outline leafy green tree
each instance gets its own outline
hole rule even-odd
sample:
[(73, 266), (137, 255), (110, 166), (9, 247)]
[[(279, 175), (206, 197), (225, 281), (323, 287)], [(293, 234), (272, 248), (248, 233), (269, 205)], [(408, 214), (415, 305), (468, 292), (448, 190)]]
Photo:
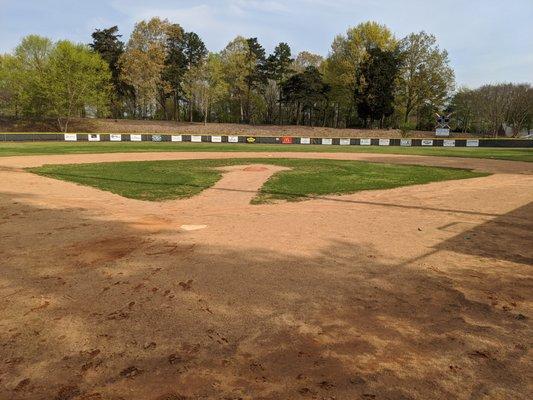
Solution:
[(289, 45), (285, 43), (280, 43), (275, 49), (273, 54), (268, 57), (266, 61), (266, 71), (268, 78), (274, 80), (278, 89), (278, 120), (279, 124), (283, 124), (282, 105), (282, 99), (281, 86), (290, 75), (294, 73), (291, 67), (294, 61), (291, 57), (291, 50)]
[(13, 69), (10, 64), (12, 64), (14, 57), (10, 55), (6, 54), (4, 55), (0, 54), (0, 115), (9, 113), (11, 107), (14, 107), (13, 114), (17, 115), (16, 114), (16, 103), (14, 100), (14, 92), (12, 84), (11, 85), (12, 79), (11, 78)]
[(54, 46), (50, 39), (36, 35), (30, 35), (23, 38), (20, 44), (16, 48), (14, 54), (20, 62), (22, 67), (28, 70), (36, 70), (42, 72), (45, 70), (49, 56)]
[(204, 123), (208, 122), (211, 107), (224, 96), (227, 91), (227, 85), (223, 78), (223, 69), (220, 55), (211, 53), (206, 60), (191, 67), (186, 73), (184, 81), (184, 88), (185, 92), (190, 99), (194, 100), (203, 115)]
[(323, 56), (306, 51), (303, 51), (298, 54), (293, 63), (292, 68), (295, 72), (303, 72), (307, 67), (312, 66), (320, 70), (322, 65), (324, 61), (324, 57)]
[(108, 102), (111, 75), (107, 63), (87, 46), (74, 44), (67, 41), (61, 41), (54, 44), (48, 39), (36, 36), (28, 36), (22, 40), (21, 44), (15, 49), (14, 54), (2, 57), (0, 68), (0, 88), (8, 88), (6, 106), (17, 116), (36, 118), (55, 118), (61, 131), (67, 132), (71, 117), (83, 115), (88, 108), (96, 110), (99, 115), (106, 115)]
[(430, 106), (435, 110), (443, 109), (454, 86), (454, 73), (449, 64), (448, 53), (437, 46), (435, 36), (423, 32), (410, 34), (400, 42), (400, 50), (402, 54), (402, 64), (400, 69), (398, 89), (398, 109), (403, 112), (403, 120), (407, 123), (413, 111), (420, 112), (424, 106)]
[(124, 82), (133, 87), (135, 96), (134, 110), (136, 115), (145, 118), (154, 116), (157, 110), (157, 102), (173, 89), (163, 79), (163, 71), (165, 67), (167, 36), (170, 23), (166, 20), (162, 20), (158, 18), (153, 18), (148, 21), (142, 21), (136, 24), (128, 42), (125, 51), (119, 58), (120, 77)]
[(505, 135), (517, 136), (521, 132), (531, 129), (533, 118), (533, 89), (530, 84), (499, 84), (495, 85), (484, 85), (476, 89), (461, 88), (454, 95), (449, 108), (453, 113), (453, 119), (457, 128), (464, 132), (471, 132), (496, 136), (506, 130)]
[(454, 127), (464, 133), (472, 131), (474, 128), (476, 111), (475, 96), (474, 91), (465, 87), (462, 87), (455, 93), (450, 104), (449, 110), (454, 113), (453, 114)]
[(74, 115), (80, 115), (89, 107), (97, 110), (100, 115), (105, 115), (107, 111), (108, 100), (111, 77), (108, 65), (99, 55), (93, 52), (86, 46), (72, 43), (68, 41), (59, 41), (51, 52), (49, 61), (46, 67), (46, 77), (43, 85), (50, 109), (49, 116), (56, 118), (60, 131), (67, 132), (69, 122)]
[(227, 110), (224, 114), (222, 120), (226, 122), (244, 122), (244, 110), (245, 106), (247, 85), (245, 81), (245, 77), (247, 73), (246, 66), (246, 56), (248, 49), (247, 41), (243, 36), (238, 36), (229, 43), (220, 53), (223, 70), (224, 79), (227, 83), (228, 91), (226, 98), (227, 106)]
[[(71, 102), (69, 115), (83, 115), (85, 107), (96, 105), (100, 111), (105, 109), (101, 95), (109, 94), (112, 115), (118, 117), (126, 115), (143, 118), (163, 118), (173, 120), (201, 118), (205, 121), (260, 123), (284, 123), (284, 119), (300, 124), (320, 124), (336, 127), (396, 123), (400, 120), (426, 128), (433, 125), (434, 112), (448, 107), (462, 111), (461, 129), (496, 132), (503, 123), (518, 129), (531, 124), (530, 102), (531, 88), (493, 85), (460, 93), (449, 103), (455, 80), (445, 51), (439, 49), (434, 36), (423, 33), (411, 34), (399, 42), (386, 26), (373, 22), (361, 23), (334, 39), (327, 59), (303, 50), (294, 60), (288, 43), (280, 43), (268, 57), (257, 38), (236, 37), (220, 53), (209, 55), (204, 43), (196, 33), (186, 31), (179, 25), (159, 17), (137, 23), (125, 46), (116, 26), (93, 31), (90, 47), (107, 64), (111, 79), (111, 90), (98, 89), (94, 98)], [(57, 117), (63, 131), (68, 126), (67, 107), (59, 106), (60, 99), (49, 94), (62, 90), (57, 77), (59, 52), (83, 59), (82, 55), (38, 36), (25, 37), (13, 53), (0, 56), (0, 110), (2, 114), (33, 118), (52, 116)], [(64, 69), (62, 73), (76, 77), (82, 72)], [(402, 64), (397, 72), (398, 56)]]
[(361, 65), (368, 56), (368, 49), (375, 48), (392, 51), (397, 47), (397, 42), (393, 34), (385, 25), (381, 25), (375, 22), (364, 22), (353, 28), (348, 29), (346, 35), (340, 35), (335, 38), (330, 55), (324, 65), (324, 75), (326, 80), (332, 87), (332, 98), (336, 105), (335, 127), (339, 125), (340, 114), (344, 114), (344, 125), (351, 125), (355, 119), (356, 103), (355, 94), (359, 89), (357, 79)]
[(43, 87), (46, 80), (47, 69), (51, 53), (54, 46), (50, 39), (34, 35), (30, 35), (23, 38), (20, 44), (16, 47), (13, 57), (6, 57), (7, 76), (9, 80), (9, 86), (12, 93), (12, 104), (16, 110), (15, 114), (21, 114), (27, 117), (36, 118), (46, 115), (50, 106), (47, 100), (47, 94)]

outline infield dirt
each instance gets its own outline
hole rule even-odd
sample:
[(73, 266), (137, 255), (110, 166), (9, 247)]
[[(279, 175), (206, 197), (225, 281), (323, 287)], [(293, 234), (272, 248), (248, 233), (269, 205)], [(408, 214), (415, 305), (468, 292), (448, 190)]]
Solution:
[[(150, 400), (211, 399), (529, 399), (532, 393), (531, 320), (533, 313), (533, 173), (531, 164), (492, 160), (358, 154), (326, 154), (321, 157), (465, 167), (495, 173), (487, 177), (320, 198), (305, 202), (250, 206), (249, 202), (264, 181), (280, 167), (261, 165), (231, 167), (217, 184), (193, 199), (155, 203), (127, 199), (92, 188), (30, 174), (21, 168), (49, 163), (232, 157), (268, 157), (268, 154), (233, 154), (138, 153), (89, 155), (9, 157), (0, 159), (0, 399), (146, 399)], [(286, 153), (272, 156), (314, 158), (320, 155)]]

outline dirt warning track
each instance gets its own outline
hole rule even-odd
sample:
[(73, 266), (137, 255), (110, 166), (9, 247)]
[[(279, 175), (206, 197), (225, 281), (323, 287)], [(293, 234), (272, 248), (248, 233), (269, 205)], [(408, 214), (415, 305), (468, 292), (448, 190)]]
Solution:
[[(531, 164), (491, 160), (361, 154), (241, 153), (133, 153), (123, 154), (12, 157), (0, 159), (0, 398), (12, 399), (334, 399), (526, 399), (531, 396), (533, 290), (533, 173)], [(280, 167), (269, 165), (245, 165), (229, 168), (221, 181), (194, 199), (156, 203), (127, 199), (91, 188), (29, 174), (19, 168), (41, 164), (228, 157), (256, 158), (269, 156), (350, 159), (467, 167), (496, 173), (487, 177), (320, 198), (311, 201), (265, 205), (249, 205), (255, 190)]]
[(129, 161), (176, 160), (199, 159), (244, 158), (295, 158), (318, 159), (357, 160), (363, 161), (448, 167), (463, 168), (495, 173), (518, 173), (533, 174), (533, 163), (513, 161), (452, 157), (416, 156), (408, 155), (365, 153), (339, 153), (287, 152), (199, 152), (195, 153), (189, 152), (166, 152), (144, 153), (116, 153), (94, 154), (79, 154), (36, 156), (17, 156), (0, 158), (0, 167), (34, 167), (46, 164), (66, 164)]

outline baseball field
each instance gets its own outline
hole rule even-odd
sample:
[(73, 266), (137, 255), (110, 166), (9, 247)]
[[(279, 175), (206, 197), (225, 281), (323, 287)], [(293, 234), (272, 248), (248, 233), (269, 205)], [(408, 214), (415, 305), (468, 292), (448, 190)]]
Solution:
[(533, 149), (455, 148), (350, 148), (310, 146), (131, 143), (1, 143), (0, 152), (0, 399), (118, 400), (243, 399), (529, 399), (532, 391), (533, 239)]

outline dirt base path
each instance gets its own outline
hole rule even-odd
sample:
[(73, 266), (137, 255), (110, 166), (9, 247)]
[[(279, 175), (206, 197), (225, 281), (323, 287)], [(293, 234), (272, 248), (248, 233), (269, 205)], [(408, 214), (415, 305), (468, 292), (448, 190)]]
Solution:
[(269, 165), (258, 165), (254, 165), (223, 167), (218, 169), (224, 172), (223, 177), (214, 185), (188, 201), (178, 201), (177, 203), (184, 204), (191, 203), (197, 209), (202, 212), (216, 208), (234, 209), (240, 207), (246, 207), (268, 179), (275, 173), (289, 169), (284, 167)]
[(65, 164), (128, 161), (175, 160), (204, 159), (247, 158), (293, 158), (316, 159), (355, 160), (377, 162), (435, 166), (463, 168), (495, 173), (518, 173), (533, 174), (533, 163), (514, 161), (467, 158), (402, 155), (390, 154), (385, 155), (373, 153), (327, 153), (275, 152), (271, 153), (263, 152), (199, 152), (195, 153), (185, 152), (158, 152), (156, 153), (121, 153), (57, 155), (0, 157), (0, 167), (19, 167), (19, 168), (40, 166), (44, 164)]
[[(136, 400), (229, 399), (529, 399), (532, 391), (531, 320), (533, 316), (533, 176), (523, 164), (491, 160), (467, 160), (476, 168), (501, 172), (513, 169), (523, 174), (496, 174), (488, 177), (321, 198), (313, 201), (253, 206), (248, 203), (253, 193), (279, 167), (264, 165), (231, 167), (216, 186), (193, 199), (155, 203), (127, 199), (91, 188), (29, 174), (18, 168), (46, 163), (175, 158), (218, 158), (224, 154), (143, 153), (0, 158), (0, 376), (0, 399)], [(374, 156), (391, 162), (449, 163), (470, 168), (459, 159), (442, 160), (434, 157)], [(320, 156), (366, 159), (369, 155), (329, 154)], [(227, 157), (265, 157), (269, 154), (236, 154)]]

